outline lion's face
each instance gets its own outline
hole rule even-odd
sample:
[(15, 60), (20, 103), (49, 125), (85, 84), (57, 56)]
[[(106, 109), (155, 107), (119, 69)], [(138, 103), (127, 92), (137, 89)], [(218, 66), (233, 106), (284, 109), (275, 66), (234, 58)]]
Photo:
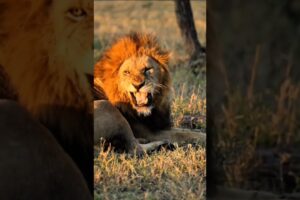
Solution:
[(136, 33), (132, 33), (119, 38), (103, 54), (95, 66), (94, 79), (94, 85), (96, 90), (100, 93), (99, 98), (108, 100), (114, 105), (120, 109), (123, 113), (127, 113), (128, 115), (149, 116), (153, 114), (154, 109), (158, 112), (164, 112), (168, 110), (170, 105), (170, 97), (171, 85), (170, 74), (168, 68), (168, 62), (171, 54), (161, 48), (155, 36), (151, 34)]
[(56, 55), (52, 57), (60, 58), (61, 62), (64, 62), (72, 68), (81, 72), (93, 73), (92, 69), (93, 63), (93, 49), (92, 45), (93, 41), (93, 2), (89, 1), (77, 0), (52, 0), (52, 11), (50, 17), (52, 19), (54, 31), (54, 46)]
[(156, 98), (156, 94), (159, 90), (162, 85), (158, 83), (160, 82), (159, 78), (161, 74), (159, 63), (158, 63), (152, 58), (143, 54), (142, 56), (133, 56), (126, 60), (124, 62), (121, 66), (118, 72), (119, 80), (119, 91), (122, 91), (127, 97), (130, 101), (131, 106), (136, 110), (139, 115), (147, 116), (151, 114), (151, 111), (154, 107), (154, 98)]
[(39, 113), (42, 107), (50, 105), (85, 108), (91, 98), (89, 84), (86, 78), (86, 73), (93, 74), (93, 2), (89, 1), (79, 0), (11, 0), (3, 2), (5, 9), (1, 13), (1, 19), (0, 29), (5, 34), (0, 34), (0, 63), (6, 70), (11, 80), (11, 84), (17, 91), (20, 102), (24, 105), (33, 113)]

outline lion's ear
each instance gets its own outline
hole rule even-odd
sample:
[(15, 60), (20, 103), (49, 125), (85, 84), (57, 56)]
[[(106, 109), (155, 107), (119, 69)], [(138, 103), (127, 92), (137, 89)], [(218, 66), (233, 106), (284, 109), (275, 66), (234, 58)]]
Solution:
[(171, 53), (169, 52), (160, 52), (160, 53), (154, 56), (154, 59), (162, 65), (166, 67), (167, 67), (171, 56)]

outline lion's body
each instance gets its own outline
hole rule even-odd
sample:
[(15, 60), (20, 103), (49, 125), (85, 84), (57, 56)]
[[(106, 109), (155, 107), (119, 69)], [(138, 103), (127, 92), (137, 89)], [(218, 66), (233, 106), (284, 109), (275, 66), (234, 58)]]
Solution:
[[(0, 0), (0, 67), (5, 73), (5, 78), (0, 79), (10, 82), (4, 91), (12, 91), (13, 94), (1, 95), (7, 98), (11, 97), (27, 110), (33, 117), (50, 130), (59, 143), (75, 162), (87, 180), (91, 190), (93, 185), (92, 116), (93, 112), (92, 105), (92, 93), (85, 73), (88, 66), (92, 65), (93, 57), (92, 43), (93, 39), (93, 2), (89, 1), (73, 0), (62, 1), (56, 0)], [(82, 15), (78, 15), (78, 11), (84, 11)], [(79, 9), (74, 12), (74, 8)]]
[[(103, 137), (109, 141), (122, 138), (123, 144), (127, 144), (126, 151), (132, 151), (132, 146), (140, 148), (136, 143), (136, 138), (145, 140), (149, 142), (160, 141), (178, 142), (189, 141), (202, 137), (199, 133), (189, 133), (171, 129), (171, 124), (170, 110), (171, 100), (170, 96), (171, 92), (171, 84), (170, 75), (168, 67), (169, 56), (169, 52), (162, 50), (154, 36), (150, 34), (132, 33), (119, 39), (113, 43), (111, 47), (106, 50), (100, 59), (96, 64), (94, 70), (94, 86), (99, 95), (97, 99), (109, 101), (96, 101), (95, 125), (101, 123), (101, 129), (96, 128), (94, 133), (96, 137)], [(104, 120), (102, 116), (96, 114), (98, 109), (105, 113), (106, 107), (110, 107), (110, 111), (114, 109), (114, 113), (119, 112), (118, 117), (109, 113), (110, 117), (105, 119), (106, 123), (102, 123)], [(107, 124), (117, 124), (121, 127), (120, 121), (126, 121), (123, 124), (124, 129), (119, 128), (118, 131), (112, 130)]]
[(0, 199), (44, 200), (63, 199), (81, 200), (85, 199), (89, 200), (92, 199), (91, 195), (83, 176), (76, 165), (57, 142), (53, 134), (37, 121), (32, 119), (32, 115), (15, 101), (3, 100), (0, 99), (0, 128), (1, 132), (0, 137), (0, 175), (1, 179), (0, 184)]

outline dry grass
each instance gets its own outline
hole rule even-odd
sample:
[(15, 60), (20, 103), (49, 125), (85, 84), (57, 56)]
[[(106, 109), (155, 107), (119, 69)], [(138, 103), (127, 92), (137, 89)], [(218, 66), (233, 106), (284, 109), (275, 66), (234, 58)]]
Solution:
[(196, 76), (189, 70), (185, 68), (178, 68), (172, 71), (173, 82), (174, 92), (172, 106), (172, 114), (174, 126), (178, 127), (191, 128), (202, 129), (202, 131), (206, 132), (206, 73), (201, 73)]
[(127, 158), (125, 154), (118, 155), (110, 151), (105, 152), (101, 149), (95, 159), (95, 167), (94, 165), (96, 187), (94, 192), (96, 199), (175, 199), (204, 199), (205, 191), (206, 162), (205, 153), (205, 148), (202, 147), (196, 148), (189, 146), (185, 148), (181, 147), (174, 151), (162, 151), (146, 157), (142, 159), (132, 158)]
[[(172, 57), (170, 66), (173, 82), (173, 91), (172, 114), (175, 127), (182, 127), (202, 129), (202, 131), (206, 131), (206, 77), (205, 72), (195, 76), (188, 67), (185, 61), (188, 57), (185, 53), (179, 30), (177, 26), (174, 9), (174, 3), (171, 1), (125, 1), (95, 1), (95, 61), (112, 39), (117, 36), (132, 31), (152, 32), (156, 34), (164, 47), (172, 51)], [(140, 159), (134, 158), (130, 158), (123, 154), (117, 154), (111, 151), (103, 151), (100, 146), (95, 147), (94, 167), (95, 171), (95, 176), (94, 180), (95, 186), (95, 199), (200, 199), (204, 199), (206, 189), (205, 185), (206, 169), (206, 160), (205, 145), (197, 143), (194, 147), (190, 146), (180, 147), (173, 151), (167, 151), (163, 150)], [(192, 1), (192, 5), (194, 12), (195, 23), (198, 31), (198, 35), (202, 43), (205, 44), (206, 18), (206, 1)]]

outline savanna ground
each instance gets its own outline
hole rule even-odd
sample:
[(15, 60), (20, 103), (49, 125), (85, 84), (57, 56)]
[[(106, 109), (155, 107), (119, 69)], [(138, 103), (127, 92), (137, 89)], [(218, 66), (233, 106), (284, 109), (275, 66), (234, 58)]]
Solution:
[[(95, 1), (95, 39), (94, 43), (96, 60), (112, 39), (121, 34), (125, 34), (134, 31), (151, 32), (157, 35), (162, 46), (172, 51), (172, 58), (170, 64), (170, 69), (173, 81), (173, 91), (172, 114), (174, 126), (179, 127), (198, 129), (205, 133), (206, 129), (206, 77), (205, 70), (197, 75), (194, 75), (187, 64), (188, 57), (185, 52), (179, 29), (176, 22), (175, 9), (173, 1), (112, 1)], [(205, 144), (200, 144), (192, 145), (188, 145), (180, 147), (173, 151), (163, 150), (140, 159), (134, 157), (130, 158), (124, 154), (117, 154), (110, 151), (105, 151), (100, 147), (95, 147), (94, 166), (95, 176), (94, 180), (95, 186), (94, 194), (96, 199), (190, 199), (204, 199), (206, 188), (206, 161)], [(192, 5), (195, 23), (201, 43), (205, 45), (206, 19), (206, 1), (192, 1)]]

